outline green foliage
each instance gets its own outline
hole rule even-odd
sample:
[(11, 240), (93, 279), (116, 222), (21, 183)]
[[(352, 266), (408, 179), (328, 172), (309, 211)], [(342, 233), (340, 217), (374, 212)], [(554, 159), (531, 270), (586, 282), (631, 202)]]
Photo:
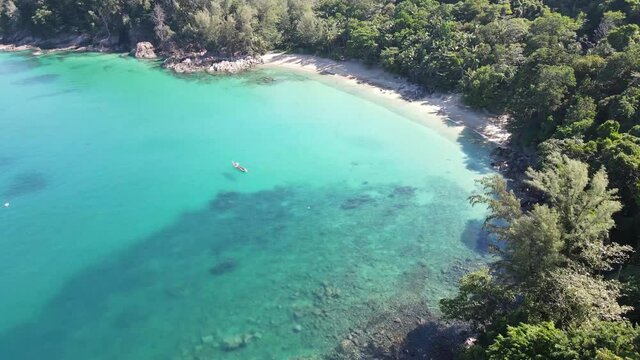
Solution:
[(465, 275), (460, 281), (460, 285), (459, 292), (456, 297), (449, 299), (442, 299), (440, 303), (441, 308), (447, 319), (460, 319), (469, 322), (476, 329), (483, 329), (489, 325), (495, 323), (505, 312), (509, 305), (515, 301), (514, 294), (507, 288), (496, 283), (488, 269), (482, 269)]
[[(517, 121), (511, 125), (518, 134), (527, 134), (529, 141), (549, 137), (555, 130), (558, 125), (557, 115), (566, 106), (569, 94), (576, 85), (576, 77), (572, 67), (565, 65), (538, 65), (529, 71), (520, 73), (517, 78), (518, 83), (523, 85), (518, 89), (517, 98), (512, 100), (511, 108)], [(546, 54), (538, 53), (539, 56), (547, 56)]]
[(622, 287), (618, 281), (605, 279), (601, 275), (595, 274), (569, 266), (565, 268), (557, 268), (543, 275), (539, 282), (528, 291), (526, 310), (529, 315), (529, 321), (536, 321), (549, 320), (564, 327), (586, 324), (597, 320), (618, 321), (622, 319), (624, 314), (631, 309), (627, 306), (622, 306), (617, 302), (622, 296)]
[(640, 124), (640, 87), (636, 86), (631, 86), (619, 95), (614, 96), (610, 98), (609, 107), (610, 108), (609, 113), (616, 119), (623, 124), (626, 129)]
[(627, 322), (619, 322), (598, 322), (566, 330), (557, 329), (553, 323), (547, 322), (536, 324), (520, 324), (515, 327), (509, 327), (505, 335), (499, 335), (487, 350), (488, 359), (528, 359), (562, 360), (585, 359), (637, 359), (640, 355), (640, 332), (638, 328)]
[(380, 52), (380, 48), (378, 44), (380, 36), (380, 32), (376, 24), (371, 21), (361, 21), (356, 19), (349, 22), (349, 39), (347, 42), (347, 52), (353, 57), (362, 59), (369, 63), (373, 63), (378, 59)]
[(50, 31), (55, 30), (56, 22), (55, 14), (43, 1), (39, 1), (37, 8), (34, 13), (31, 17), (32, 22), (44, 31)]
[(633, 205), (640, 206), (640, 138), (630, 134), (617, 135), (609, 136), (599, 142), (599, 148), (601, 152), (600, 161), (606, 165), (616, 180), (616, 184), (621, 190), (622, 196), (632, 202)]
[(564, 120), (564, 124), (560, 126), (556, 129), (556, 137), (560, 138), (577, 137), (584, 136), (594, 123), (597, 112), (597, 107), (594, 100), (590, 97), (586, 96), (579, 96), (574, 99), (574, 103), (568, 109)]
[[(500, 177), (494, 176), (480, 180), (485, 192), (470, 197), (471, 204), (487, 206), (489, 214), (485, 226), (498, 243), (495, 249), (500, 255), (490, 271), (484, 270), (467, 275), (461, 281), (458, 296), (441, 300), (441, 309), (447, 318), (469, 321), (476, 328), (488, 334), (500, 333), (508, 324), (552, 322), (541, 327), (530, 325), (509, 328), (488, 350), (489, 357), (497, 359), (506, 354), (509, 359), (572, 359), (572, 348), (553, 347), (561, 343), (568, 343), (567, 336), (550, 324), (560, 325), (562, 329), (569, 329), (603, 321), (620, 321), (630, 308), (617, 302), (623, 295), (621, 283), (603, 275), (626, 261), (631, 248), (609, 241), (609, 233), (614, 225), (613, 215), (622, 209), (615, 189), (608, 189), (608, 178), (604, 168), (590, 174), (587, 164), (558, 153), (557, 149), (574, 147), (579, 150), (588, 147), (583, 142), (563, 140), (547, 143), (543, 150), (548, 155), (539, 171), (529, 169), (526, 173), (529, 179), (526, 184), (544, 196), (544, 203), (534, 205), (526, 211), (521, 209), (519, 200)], [(590, 112), (575, 109), (575, 113), (581, 116)], [(618, 351), (610, 346), (607, 351)]]
[(531, 179), (526, 183), (547, 195), (549, 206), (558, 212), (558, 223), (563, 240), (562, 253), (573, 267), (582, 269), (591, 273), (610, 270), (612, 265), (622, 263), (626, 258), (625, 254), (632, 249), (623, 246), (608, 243), (609, 232), (614, 225), (613, 215), (621, 209), (621, 205), (616, 196), (617, 190), (608, 189), (608, 177), (604, 169), (597, 170), (590, 179), (587, 164), (558, 154), (551, 154), (546, 160), (541, 171), (527, 170), (527, 176)]
[[(591, 323), (569, 330), (570, 349), (578, 356), (573, 358), (587, 359), (636, 359), (640, 358), (640, 328), (625, 321), (617, 321), (613, 322), (599, 322)], [(609, 357), (602, 357), (606, 355)]]
[(504, 88), (509, 80), (506, 75), (497, 71), (493, 66), (485, 65), (471, 72), (467, 75), (468, 79), (465, 86), (465, 102), (475, 107), (482, 108), (488, 108), (499, 109), (504, 107)]
[(636, 43), (640, 38), (640, 27), (635, 24), (629, 24), (613, 29), (607, 36), (607, 40), (614, 49), (618, 51), (622, 51), (630, 45)]
[(616, 121), (612, 120), (608, 120), (600, 125), (597, 129), (597, 133), (600, 138), (612, 140), (618, 139), (620, 136), (619, 132), (620, 128), (620, 124)]
[(10, 31), (14, 28), (16, 24), (19, 20), (19, 16), (18, 9), (13, 0), (0, 0), (0, 33)]
[(556, 329), (553, 323), (546, 322), (536, 325), (522, 324), (516, 327), (509, 327), (506, 336), (498, 335), (495, 341), (488, 349), (487, 353), (490, 360), (500, 360), (504, 359), (521, 360), (539, 359), (552, 360), (566, 359), (563, 349), (569, 342), (566, 334), (562, 330)]
[(538, 17), (534, 20), (530, 31), (531, 35), (528, 42), (528, 46), (531, 52), (541, 48), (557, 48), (559, 47), (571, 52), (577, 51), (578, 47), (577, 43), (576, 32), (581, 26), (580, 21), (571, 18), (554, 12), (550, 12)]
[(488, 207), (489, 213), (485, 227), (506, 245), (501, 250), (502, 259), (498, 264), (520, 283), (534, 283), (539, 281), (541, 276), (547, 272), (568, 263), (572, 268), (582, 270), (593, 274), (611, 269), (612, 265), (623, 263), (630, 248), (608, 242), (609, 231), (614, 226), (613, 215), (621, 209), (621, 204), (617, 200), (615, 190), (608, 189), (608, 176), (602, 168), (589, 177), (588, 165), (553, 152), (547, 158), (541, 171), (527, 170), (528, 185), (546, 195), (547, 201), (545, 205), (535, 205), (529, 212), (523, 212), (520, 208), (520, 204), (514, 193), (507, 190), (505, 181), (496, 176), (481, 180), (485, 194), (471, 196), (470, 200), (473, 205), (482, 204)]

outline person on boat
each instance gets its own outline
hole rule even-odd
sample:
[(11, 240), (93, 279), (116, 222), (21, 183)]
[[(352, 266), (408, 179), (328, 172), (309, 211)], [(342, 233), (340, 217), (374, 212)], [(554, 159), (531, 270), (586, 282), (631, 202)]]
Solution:
[(249, 170), (239, 164), (238, 162), (232, 161), (232, 163), (233, 167), (240, 171), (245, 173)]

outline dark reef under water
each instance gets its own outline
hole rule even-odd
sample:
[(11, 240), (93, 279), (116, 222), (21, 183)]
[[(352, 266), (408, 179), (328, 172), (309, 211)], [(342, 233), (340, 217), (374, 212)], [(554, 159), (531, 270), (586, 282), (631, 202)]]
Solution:
[[(446, 224), (464, 217), (452, 215), (465, 192), (449, 183), (434, 178), (434, 194), (402, 185), (363, 185), (357, 188), (342, 186), (316, 189), (304, 186), (282, 187), (251, 193), (222, 192), (203, 209), (183, 214), (171, 225), (96, 266), (89, 267), (66, 284), (37, 318), (0, 335), (3, 358), (27, 360), (123, 359), (268, 358), (284, 353), (294, 356), (330, 354), (352, 329), (367, 323), (399, 303), (428, 303), (454, 285), (462, 271), (479, 263), (482, 257), (460, 258), (445, 242), (459, 242), (459, 234), (448, 232)], [(464, 234), (465, 243), (476, 252), (482, 233), (478, 223), (470, 221)], [(140, 329), (154, 329), (152, 334)], [(433, 239), (447, 239), (444, 243)]]

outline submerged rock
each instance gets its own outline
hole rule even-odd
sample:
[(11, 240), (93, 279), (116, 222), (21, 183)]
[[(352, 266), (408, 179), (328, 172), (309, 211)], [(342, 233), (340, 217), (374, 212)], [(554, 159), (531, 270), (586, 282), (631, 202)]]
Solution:
[(374, 200), (371, 196), (364, 194), (365, 195), (361, 195), (351, 198), (348, 199), (341, 204), (341, 209), (346, 210), (350, 210), (355, 209), (359, 207), (374, 201)]
[(395, 186), (393, 189), (392, 193), (389, 195), (394, 196), (414, 196), (417, 190), (419, 190), (415, 187), (409, 186)]
[(213, 343), (214, 339), (213, 335), (202, 336), (201, 340), (203, 344), (209, 344)]
[(220, 262), (213, 266), (209, 271), (212, 275), (220, 275), (233, 271), (237, 266), (237, 262), (232, 259), (228, 259), (221, 262)]
[(227, 351), (231, 351), (236, 350), (245, 346), (246, 346), (246, 343), (241, 335), (236, 335), (231, 337), (223, 339), (221, 346), (222, 350)]
[(150, 42), (140, 42), (138, 43), (137, 43), (134, 55), (136, 58), (143, 59), (153, 59), (157, 58), (154, 47)]
[(220, 345), (221, 349), (225, 351), (232, 351), (237, 350), (246, 346), (250, 343), (261, 338), (263, 334), (256, 332), (252, 333), (240, 334), (235, 335), (224, 339), (223, 340)]
[(353, 343), (350, 339), (345, 339), (341, 341), (339, 347), (340, 345), (340, 350), (344, 352), (350, 351), (354, 344)]

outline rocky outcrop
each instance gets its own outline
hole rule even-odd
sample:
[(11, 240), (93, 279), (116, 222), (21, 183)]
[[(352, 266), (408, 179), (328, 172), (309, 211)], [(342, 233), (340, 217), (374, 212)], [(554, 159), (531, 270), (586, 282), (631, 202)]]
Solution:
[(12, 35), (0, 38), (0, 43), (4, 43), (5, 45), (0, 44), (0, 51), (33, 51), (33, 55), (38, 55), (56, 52), (104, 52), (119, 51), (120, 49), (117, 41), (113, 39), (105, 39), (99, 40), (85, 34), (64, 34), (52, 37), (44, 38), (34, 37), (25, 33), (17, 33)]
[(455, 351), (471, 335), (468, 328), (463, 324), (458, 323), (444, 324), (438, 318), (428, 311), (427, 302), (410, 302), (402, 304), (391, 302), (388, 310), (377, 313), (358, 327), (354, 328), (344, 337), (338, 341), (338, 345), (324, 358), (330, 360), (349, 360), (372, 359), (388, 360), (411, 359), (452, 359)]
[(257, 65), (262, 63), (262, 59), (258, 57), (251, 57), (251, 56), (236, 58), (224, 58), (216, 56), (211, 56), (204, 54), (195, 54), (195, 56), (175, 56), (166, 60), (163, 66), (168, 69), (175, 71), (176, 73), (185, 74), (204, 72), (212, 74), (219, 73), (226, 73), (233, 74), (248, 70)]
[[(150, 42), (142, 41), (137, 43), (135, 48), (129, 54), (140, 59), (155, 59), (159, 56), (170, 56), (162, 63), (165, 68), (180, 74), (201, 73), (207, 73), (211, 74), (220, 73), (234, 74), (248, 70), (264, 62), (261, 57), (245, 56), (234, 56), (234, 57), (211, 55), (205, 51), (193, 52), (186, 52), (182, 49), (164, 48), (159, 54)], [(85, 34), (73, 34), (63, 35), (47, 38), (40, 38), (34, 37), (27, 33), (17, 33), (10, 36), (0, 37), (0, 51), (32, 51), (36, 55), (62, 51), (69, 52), (119, 52), (125, 50), (116, 38), (97, 39)]]
[(0, 51), (15, 52), (32, 50), (39, 51), (40, 49), (34, 46), (30, 45), (25, 45), (5, 44), (0, 44)]
[(149, 42), (138, 42), (136, 46), (136, 48), (134, 52), (134, 56), (139, 59), (153, 59), (157, 58), (157, 55), (156, 55), (154, 46)]

